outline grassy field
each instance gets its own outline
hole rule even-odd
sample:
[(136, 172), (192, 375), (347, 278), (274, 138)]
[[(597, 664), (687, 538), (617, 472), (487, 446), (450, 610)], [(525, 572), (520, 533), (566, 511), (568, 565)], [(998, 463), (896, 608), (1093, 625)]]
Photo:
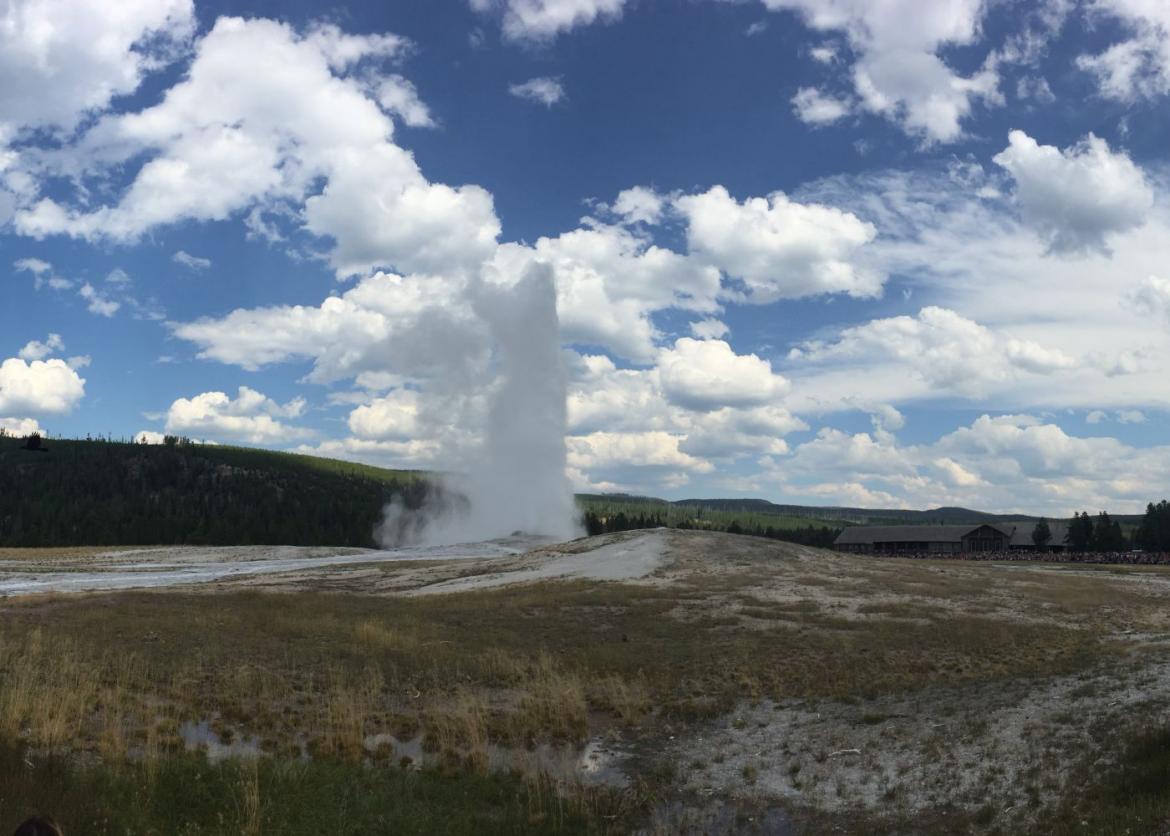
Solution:
[[(694, 534), (679, 537), (671, 566), (651, 583), (559, 582), (418, 598), (311, 592), (143, 592), (26, 598), (0, 602), (0, 833), (34, 808), (61, 816), (75, 833), (321, 833), (323, 822), (342, 822), (339, 832), (626, 832), (635, 825), (672, 832), (657, 816), (671, 798), (685, 798), (685, 773), (717, 768), (716, 751), (687, 766), (655, 754), (720, 724), (732, 735), (753, 731), (736, 725), (746, 706), (768, 703), (857, 713), (880, 732), (888, 700), (941, 698), (954, 711), (980, 711), (970, 695), (981, 687), (1006, 692), (1149, 658), (1116, 638), (1129, 632), (1149, 635), (1167, 630), (1163, 572), (1019, 571), (994, 565), (865, 560), (747, 538)], [(1037, 801), (1027, 820), (1066, 827), (1092, 799), (1095, 821), (1124, 822), (1136, 834), (1168, 814), (1166, 734), (1115, 728), (1084, 753), (1083, 792)], [(500, 749), (523, 754), (541, 745), (574, 747), (593, 738), (620, 740), (635, 753), (629, 787), (556, 787), (532, 774), (495, 768), (491, 760)], [(184, 746), (184, 724), (207, 722), (221, 741), (251, 741), (263, 757), (213, 764)], [(929, 807), (906, 832), (978, 831), (978, 810), (953, 815)], [(429, 763), (406, 763), (398, 745), (371, 745), (386, 735), (419, 742)], [(806, 763), (795, 750), (788, 757), (809, 775), (834, 763), (811, 749)], [(879, 833), (895, 821), (872, 813), (847, 819)], [(756, 765), (736, 767), (754, 780)]]

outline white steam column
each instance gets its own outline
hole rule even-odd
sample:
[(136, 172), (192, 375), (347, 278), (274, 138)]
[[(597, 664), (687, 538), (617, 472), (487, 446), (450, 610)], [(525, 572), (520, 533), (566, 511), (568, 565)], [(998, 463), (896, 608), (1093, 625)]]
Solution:
[(517, 531), (567, 540), (582, 534), (580, 516), (566, 472), (567, 380), (562, 362), (555, 287), (550, 268), (536, 265), (512, 286), (477, 281), (470, 289), (473, 309), (487, 326), (493, 345), (494, 382), (488, 392), (489, 409), (478, 454), (458, 474), (445, 478), (444, 490), (467, 498), (467, 503), (449, 502), (420, 510), (423, 517), (404, 526), (399, 522), (402, 508), (388, 507), (383, 532), (399, 531), (398, 543), (385, 538), (387, 547), (412, 541), (435, 545), (473, 542), (507, 536)]

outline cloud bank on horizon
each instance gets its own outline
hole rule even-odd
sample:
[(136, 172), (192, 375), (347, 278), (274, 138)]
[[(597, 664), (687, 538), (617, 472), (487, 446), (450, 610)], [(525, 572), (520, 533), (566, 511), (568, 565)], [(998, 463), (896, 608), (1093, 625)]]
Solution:
[(0, 429), (160, 439), (161, 433), (311, 452), (397, 467), (454, 468), (476, 450), (499, 387), (493, 336), (474, 300), (483, 287), (509, 289), (535, 269), (554, 279), (567, 404), (566, 473), (576, 488), (679, 496), (750, 495), (791, 502), (919, 507), (951, 504), (1062, 515), (1079, 508), (1136, 511), (1170, 493), (1170, 147), (1170, 9), (1144, 0), (742, 0), (707, 0), (677, 9), (629, 0), (443, 0), (429, 4), (347, 3), (344, 16), (271, 20), (242, 0), (218, 18), (190, 0), (11, 0), (0, 16), (0, 240), (9, 275), (0, 320)]

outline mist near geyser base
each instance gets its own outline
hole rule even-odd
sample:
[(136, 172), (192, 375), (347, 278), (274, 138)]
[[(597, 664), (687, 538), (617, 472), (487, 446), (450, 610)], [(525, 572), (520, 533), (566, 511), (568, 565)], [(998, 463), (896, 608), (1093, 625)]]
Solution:
[(387, 506), (375, 536), (385, 549), (417, 544), (435, 546), (495, 539), (520, 532), (566, 540), (582, 535), (581, 517), (566, 472), (567, 380), (561, 357), (555, 285), (548, 268), (533, 267), (511, 287), (476, 281), (470, 288), (473, 311), (486, 324), (492, 343), (496, 379), (489, 395), (489, 405), (480, 445), (456, 473), (432, 477), (432, 485), (421, 508), (409, 509), (396, 501)]

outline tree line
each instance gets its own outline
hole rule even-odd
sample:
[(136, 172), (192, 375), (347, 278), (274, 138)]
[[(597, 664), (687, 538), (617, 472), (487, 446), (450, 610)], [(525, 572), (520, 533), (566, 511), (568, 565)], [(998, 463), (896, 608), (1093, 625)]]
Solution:
[(831, 547), (841, 529), (812, 525), (800, 527), (780, 527), (754, 522), (733, 519), (729, 522), (712, 523), (697, 517), (693, 519), (681, 519), (656, 512), (627, 513), (623, 511), (604, 515), (592, 510), (585, 510), (584, 517), (586, 533), (591, 536), (608, 533), (647, 528), (670, 527), (686, 530), (706, 530), (748, 535), (825, 548)]
[(1137, 547), (1147, 551), (1170, 552), (1170, 504), (1165, 499), (1156, 504), (1152, 503), (1148, 504), (1146, 512), (1133, 537), (1133, 543)]
[[(1068, 521), (1066, 533), (1061, 543), (1069, 552), (1118, 552), (1134, 549), (1150, 552), (1170, 552), (1170, 503), (1164, 500), (1156, 504), (1149, 502), (1145, 514), (1135, 530), (1128, 536), (1119, 523), (1103, 510), (1094, 518), (1087, 512), (1078, 512)], [(1051, 528), (1045, 519), (1040, 519), (1032, 532), (1032, 540), (1038, 549), (1043, 551), (1055, 545)]]
[[(433, 488), (423, 474), (249, 448), (197, 444), (178, 436), (168, 436), (162, 445), (135, 444), (131, 441), (42, 439), (39, 435), (17, 438), (0, 431), (0, 546), (278, 544), (372, 546), (384, 506), (393, 500), (408, 508), (422, 508)], [(830, 548), (842, 528), (827, 523), (800, 525), (797, 520), (757, 513), (718, 511), (648, 502), (605, 506), (595, 502), (585, 504), (584, 525), (590, 535), (641, 528), (666, 527), (723, 531)], [(1059, 544), (1074, 552), (1114, 552), (1134, 548), (1149, 552), (1170, 552), (1170, 502), (1150, 503), (1138, 526), (1129, 535), (1107, 512), (1075, 514)], [(1048, 522), (1040, 520), (1032, 534), (1038, 551), (1056, 545)]]

